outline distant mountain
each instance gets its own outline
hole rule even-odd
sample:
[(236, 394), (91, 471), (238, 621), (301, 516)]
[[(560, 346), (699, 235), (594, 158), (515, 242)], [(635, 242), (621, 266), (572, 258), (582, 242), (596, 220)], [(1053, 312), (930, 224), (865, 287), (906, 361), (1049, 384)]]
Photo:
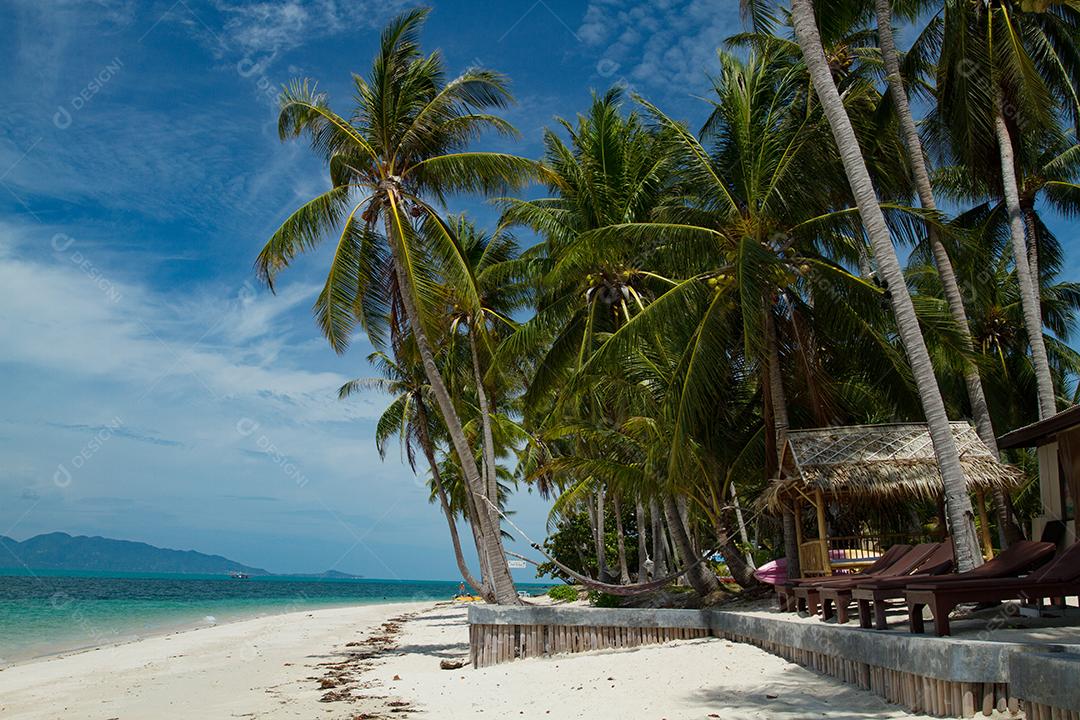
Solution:
[(195, 574), (227, 574), (234, 571), (253, 576), (272, 574), (264, 569), (246, 566), (218, 555), (209, 555), (197, 552), (159, 548), (145, 543), (86, 536), (72, 536), (66, 533), (56, 532), (34, 536), (21, 542), (0, 535), (0, 543), (9, 552), (0, 552), (0, 568), (20, 567), (17, 557), (23, 566), (36, 570), (69, 570), (115, 572), (141, 572)]
[(291, 574), (288, 576), (293, 577), (317, 579), (361, 579), (365, 576), (346, 573), (334, 570), (328, 570), (321, 573), (307, 574)]

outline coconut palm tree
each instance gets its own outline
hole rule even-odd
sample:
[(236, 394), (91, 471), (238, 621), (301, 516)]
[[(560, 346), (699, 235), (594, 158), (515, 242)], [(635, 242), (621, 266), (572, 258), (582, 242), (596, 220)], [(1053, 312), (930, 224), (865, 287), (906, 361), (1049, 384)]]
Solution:
[(456, 523), (456, 514), (452, 508), (436, 456), (436, 445), (433, 437), (441, 433), (429, 409), (431, 391), (420, 364), (416, 362), (415, 343), (406, 341), (400, 354), (415, 358), (411, 361), (398, 362), (381, 351), (375, 351), (368, 356), (368, 361), (380, 372), (380, 376), (349, 381), (339, 389), (339, 398), (344, 399), (360, 391), (374, 389), (389, 395), (393, 398), (377, 422), (375, 440), (380, 457), (385, 458), (388, 442), (396, 436), (406, 460), (412, 470), (416, 472), (416, 452), (418, 447), (428, 464), (434, 491), (448, 524), (456, 563), (463, 579), (479, 594), (490, 600), (491, 591), (482, 580), (477, 580), (469, 568), (464, 556)]
[[(493, 425), (494, 410), (489, 386), (499, 379), (490, 358), (498, 341), (514, 331), (517, 326), (511, 315), (524, 306), (530, 295), (524, 276), (526, 268), (518, 258), (519, 250), (513, 237), (502, 227), (490, 235), (481, 232), (463, 214), (449, 219), (447, 225), (457, 240), (463, 262), (469, 271), (467, 279), (472, 285), (464, 289), (456, 286), (447, 286), (451, 339), (463, 331), (468, 349), (472, 377), (476, 391), (482, 440), (482, 468), (488, 497), (498, 497), (497, 461)], [(499, 522), (499, 508), (493, 506), (489, 508), (493, 523)]]
[(970, 569), (981, 563), (973, 512), (957, 450), (942, 397), (893, 243), (891, 234), (850, 119), (835, 85), (822, 45), (812, 0), (792, 0), (792, 20), (796, 36), (817, 95), (831, 128), (879, 270), (888, 289), (896, 323), (910, 362), (943, 480), (947, 515), (953, 542), (957, 567), (962, 570)]
[[(415, 9), (398, 16), (382, 33), (379, 50), (367, 78), (353, 75), (355, 104), (347, 118), (336, 113), (311, 81), (295, 81), (282, 92), (278, 132), (284, 140), (308, 134), (314, 150), (328, 166), (332, 188), (303, 205), (273, 234), (256, 261), (257, 272), (272, 288), (275, 276), (299, 254), (313, 249), (328, 233), (339, 231), (325, 286), (315, 305), (315, 317), (334, 350), (344, 352), (354, 329), (361, 324), (377, 347), (384, 340), (387, 308), (401, 311), (400, 323), (413, 334), (433, 396), (477, 504), (492, 503), (429, 341), (429, 327), (438, 322), (431, 311), (443, 309), (438, 296), (439, 281), (469, 289), (468, 272), (455, 237), (437, 208), (449, 193), (470, 192), (492, 193), (519, 187), (539, 173), (536, 163), (508, 154), (470, 151), (467, 146), (484, 129), (513, 135), (513, 127), (487, 110), (504, 106), (512, 100), (502, 75), (475, 68), (447, 81), (441, 54), (422, 54), (418, 36), (428, 10)], [(481, 559), (499, 603), (518, 603), (504, 553), (500, 531), (487, 514), (481, 512), (479, 529), (484, 545)]]
[[(948, 140), (948, 151), (975, 172), (990, 170), (999, 177), (1002, 197), (1008, 211), (1014, 259), (1038, 388), (1040, 416), (1044, 418), (1056, 412), (1055, 393), (1039, 316), (1038, 281), (1030, 263), (1031, 253), (1020, 196), (1017, 149), (1021, 137), (1050, 126), (1059, 112), (1076, 123), (1080, 118), (1080, 99), (1076, 93), (1080, 78), (1080, 42), (1074, 30), (1080, 19), (1080, 4), (1072, 0), (1051, 0), (1036, 3), (1014, 2), (975, 3), (947, 0), (944, 5), (939, 62), (937, 66), (937, 125)], [(996, 158), (996, 167), (988, 168), (986, 158)]]
[[(901, 69), (901, 59), (896, 47), (893, 31), (893, 0), (874, 0), (874, 10), (881, 52), (890, 98), (895, 109), (920, 203), (925, 210), (937, 213), (937, 204), (930, 177), (931, 173), (908, 98), (908, 92)], [(965, 350), (970, 351), (973, 347), (968, 319), (961, 292), (951, 260), (936, 226), (930, 223), (927, 228), (927, 237), (949, 309), (961, 335)], [(963, 372), (970, 408), (980, 438), (996, 455), (997, 449), (996, 436), (978, 369), (974, 362), (966, 361)], [(909, 16), (916, 15), (932, 3), (922, 2), (906, 8)], [(1004, 509), (1004, 503), (998, 502), (999, 511)]]
[[(657, 210), (653, 221), (615, 224), (586, 233), (563, 254), (568, 264), (574, 255), (606, 257), (618, 246), (647, 247), (648, 238), (655, 238), (645, 264), (679, 281), (614, 332), (590, 363), (619, 362), (637, 344), (685, 343), (677, 348), (680, 381), (671, 383), (675, 411), (668, 475), (681, 475), (681, 451), (691, 446), (702, 419), (717, 415), (716, 402), (731, 397), (727, 368), (743, 364), (746, 373), (757, 373), (771, 423), (765, 438), (774, 459), (779, 457), (790, 422), (787, 382), (797, 377), (815, 425), (829, 425), (839, 417), (838, 388), (823, 369), (829, 338), (842, 339), (847, 353), (854, 342), (875, 341), (863, 356), (868, 369), (872, 358), (896, 358), (891, 341), (882, 330), (879, 289), (844, 268), (856, 262), (861, 242), (857, 211), (850, 207), (832, 209), (844, 181), (843, 170), (830, 151), (829, 132), (819, 112), (791, 111), (805, 91), (804, 72), (773, 53), (780, 45), (759, 44), (747, 62), (721, 51), (722, 72), (716, 80), (714, 110), (698, 139), (654, 106), (645, 103), (657, 124), (674, 137), (672, 152), (681, 168), (679, 194)], [(905, 234), (919, 217), (906, 208), (889, 206), (890, 221)], [(763, 468), (769, 477), (775, 477), (776, 459)], [(789, 563), (798, 563), (797, 547), (789, 547)]]

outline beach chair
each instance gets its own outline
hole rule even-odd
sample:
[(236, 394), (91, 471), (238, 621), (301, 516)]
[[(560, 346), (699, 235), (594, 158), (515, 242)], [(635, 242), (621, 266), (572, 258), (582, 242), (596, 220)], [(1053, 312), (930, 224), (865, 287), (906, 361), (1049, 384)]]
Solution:
[(1046, 599), (1056, 600), (1063, 603), (1065, 598), (1080, 595), (1080, 543), (1074, 543), (1050, 563), (1024, 577), (958, 580), (949, 582), (921, 582), (908, 588), (905, 592), (912, 633), (924, 633), (923, 608), (930, 608), (937, 637), (950, 635), (949, 614), (959, 605), (965, 603), (984, 603), (1008, 600), (1019, 600), (1029, 603)]
[[(859, 583), (866, 582), (866, 578), (861, 576), (851, 576), (843, 581), (817, 587), (823, 621), (829, 621), (835, 615), (839, 624), (848, 623), (848, 608), (852, 600), (852, 592)], [(895, 562), (877, 574), (875, 578), (898, 577), (910, 576), (915, 573), (944, 545), (949, 548), (951, 558), (951, 543), (923, 543), (912, 548)]]
[(910, 545), (896, 544), (885, 550), (881, 556), (863, 572), (855, 575), (821, 577), (795, 580), (785, 584), (782, 595), (780, 586), (776, 587), (781, 603), (781, 608), (801, 612), (807, 612), (812, 615), (817, 613), (817, 598), (816, 587), (840, 581), (848, 581), (854, 577), (876, 577), (912, 549)]
[[(1054, 544), (1022, 540), (1014, 543), (996, 557), (971, 571), (954, 575), (943, 575), (952, 569), (952, 548), (945, 544), (948, 550), (948, 559), (943, 561), (941, 556), (928, 559), (918, 574), (904, 577), (873, 580), (857, 585), (852, 593), (852, 598), (858, 602), (861, 628), (871, 628), (871, 607), (874, 627), (879, 630), (887, 630), (886, 603), (890, 600), (902, 599), (906, 590), (910, 587), (928, 582), (952, 582), (983, 578), (990, 579), (1013, 577), (1029, 571), (1043, 564), (1053, 555), (1055, 548)], [(932, 561), (942, 560), (937, 567), (932, 566)]]

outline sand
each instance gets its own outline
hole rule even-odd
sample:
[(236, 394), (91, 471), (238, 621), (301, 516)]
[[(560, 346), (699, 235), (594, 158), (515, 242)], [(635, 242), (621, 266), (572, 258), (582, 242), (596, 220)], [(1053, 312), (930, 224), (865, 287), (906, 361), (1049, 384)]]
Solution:
[[(187, 717), (208, 718), (305, 718), (426, 717), (453, 720), (471, 718), (619, 718), (676, 720), (686, 718), (915, 718), (871, 694), (814, 674), (750, 646), (712, 639), (685, 641), (670, 645), (528, 660), (482, 669), (440, 670), (440, 660), (467, 657), (464, 608), (429, 604), (395, 604), (309, 611), (238, 622), (16, 665), (0, 672), (0, 718), (92, 718), (96, 720)], [(328, 696), (348, 699), (323, 702)]]
[(402, 612), (433, 607), (431, 602), (374, 605), (295, 612), (197, 629), (15, 665), (0, 671), (0, 718), (126, 720), (144, 720), (152, 718), (188, 718), (206, 720), (221, 718), (353, 718), (342, 705), (318, 702), (324, 692), (311, 677), (323, 675), (317, 663), (334, 661), (346, 643), (360, 639), (367, 630)]

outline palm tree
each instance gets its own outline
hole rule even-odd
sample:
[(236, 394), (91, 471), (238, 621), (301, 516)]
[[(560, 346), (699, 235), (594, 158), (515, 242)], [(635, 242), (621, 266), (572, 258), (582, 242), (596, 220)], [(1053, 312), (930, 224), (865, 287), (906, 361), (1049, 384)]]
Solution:
[[(1039, 416), (1037, 393), (1014, 265), (1012, 261), (1011, 240), (1006, 208), (1000, 203), (993, 205), (984, 202), (963, 213), (953, 223), (964, 228), (964, 242), (956, 243), (950, 252), (967, 295), (974, 341), (988, 394), (995, 425), (1004, 429), (1016, 428), (1036, 421)], [(1059, 281), (1061, 257), (1057, 253), (1047, 253), (1042, 267), (1040, 291), (1043, 318), (1048, 330), (1044, 336), (1056, 387), (1074, 387), (1080, 372), (1080, 355), (1068, 345), (1075, 333), (1080, 297), (1080, 284)], [(913, 251), (906, 275), (913, 288), (924, 297), (941, 297), (940, 280), (929, 266), (929, 250), (922, 245)], [(1051, 234), (1043, 237), (1048, 248), (1058, 245)]]
[[(477, 401), (482, 440), (482, 466), (487, 495), (492, 498), (498, 497), (497, 461), (493, 425), (494, 408), (487, 385), (497, 380), (494, 364), (490, 359), (497, 341), (517, 329), (511, 315), (521, 308), (529, 298), (529, 289), (523, 278), (524, 272), (515, 239), (501, 227), (490, 236), (480, 231), (463, 214), (448, 221), (449, 229), (457, 239), (464, 265), (469, 269), (467, 280), (472, 284), (465, 289), (454, 286), (447, 287), (451, 338), (456, 338), (459, 330), (464, 330)], [(489, 509), (493, 523), (499, 523), (499, 508), (492, 505)]]
[[(937, 205), (930, 177), (930, 172), (914, 116), (910, 107), (892, 27), (892, 0), (874, 0), (874, 5), (881, 52), (890, 96), (898, 118), (904, 143), (921, 206), (930, 212), (937, 213)], [(950, 258), (935, 224), (928, 224), (927, 237), (949, 309), (961, 335), (965, 351), (970, 352), (973, 347), (968, 319), (962, 295)], [(997, 453), (996, 438), (978, 368), (973, 362), (966, 361), (963, 373), (972, 414), (980, 438), (993, 453)], [(907, 9), (910, 14), (916, 14), (926, 2)], [(998, 502), (999, 511), (1004, 511), (1004, 503)]]
[[(1019, 186), (1016, 148), (1021, 134), (1037, 133), (1053, 123), (1058, 112), (1077, 122), (1080, 118), (1080, 101), (1075, 90), (1080, 74), (1080, 44), (1073, 29), (1080, 20), (1080, 7), (1072, 0), (1051, 0), (1041, 3), (1019, 3), (1008, 0), (988, 4), (946, 0), (937, 81), (939, 123), (949, 138), (950, 152), (975, 172), (992, 169), (999, 177), (1002, 197), (1007, 207), (1015, 264), (1038, 389), (1040, 418), (1056, 413), (1055, 392), (1043, 337), (1038, 298), (1038, 281), (1032, 267)], [(997, 157), (997, 168), (987, 168), (987, 157)]]
[[(396, 435), (410, 468), (416, 472), (415, 452), (418, 445), (428, 464), (434, 491), (448, 524), (456, 562), (462, 577), (478, 594), (489, 597), (491, 591), (482, 580), (477, 580), (472, 574), (465, 560), (457, 528), (455, 513), (452, 509), (435, 454), (436, 448), (433, 436), (438, 432), (428, 408), (430, 389), (418, 362), (400, 363), (379, 350), (368, 355), (368, 361), (379, 370), (381, 377), (359, 379), (348, 382), (339, 389), (339, 398), (344, 399), (362, 390), (375, 389), (390, 395), (393, 399), (378, 420), (376, 430), (376, 447), (381, 457), (385, 458), (388, 441)], [(405, 347), (412, 346), (411, 356), (415, 356), (415, 343), (406, 342)]]
[(796, 36), (816, 92), (832, 131), (880, 272), (887, 286), (897, 326), (911, 365), (943, 480), (947, 514), (957, 566), (962, 572), (982, 563), (975, 529), (974, 516), (957, 450), (941, 394), (887, 224), (851, 122), (835, 84), (821, 43), (812, 0), (792, 0), (792, 19)]
[[(680, 280), (613, 333), (591, 363), (620, 362), (639, 343), (658, 356), (654, 346), (677, 344), (678, 382), (670, 382), (674, 415), (668, 475), (683, 475), (682, 452), (694, 442), (705, 418), (725, 415), (715, 404), (732, 399), (728, 374), (757, 374), (770, 422), (765, 439), (773, 457), (765, 466), (767, 477), (773, 477), (790, 423), (787, 382), (797, 378), (805, 392), (809, 415), (817, 425), (829, 425), (838, 418), (838, 388), (823, 369), (830, 340), (841, 340), (847, 353), (854, 338), (874, 340), (864, 364), (874, 355), (887, 359), (895, 355), (887, 334), (881, 331), (880, 290), (846, 270), (841, 262), (854, 263), (859, 252), (857, 214), (852, 207), (832, 208), (845, 176), (829, 151), (828, 129), (818, 112), (791, 111), (805, 91), (804, 72), (788, 63), (780, 45), (759, 44), (746, 63), (722, 51), (713, 112), (698, 139), (658, 109), (645, 103), (657, 124), (673, 136), (672, 151), (681, 169), (681, 194), (659, 208), (653, 221), (616, 224), (586, 233), (563, 256), (607, 257), (619, 247), (643, 247), (648, 238), (657, 238), (644, 263)], [(888, 208), (899, 232), (914, 216), (902, 207)], [(798, 560), (797, 547), (787, 549), (793, 568)]]
[[(611, 408), (595, 401), (591, 394), (572, 395), (558, 392), (565, 382), (587, 361), (606, 333), (613, 331), (639, 310), (665, 281), (641, 264), (649, 243), (628, 244), (601, 255), (569, 257), (567, 253), (585, 232), (609, 225), (646, 219), (663, 196), (670, 181), (673, 163), (667, 136), (649, 129), (637, 113), (622, 114), (622, 91), (616, 87), (594, 98), (588, 112), (574, 122), (558, 120), (569, 137), (569, 146), (555, 131), (545, 131), (545, 165), (552, 197), (530, 200), (506, 199), (503, 223), (529, 226), (545, 240), (525, 258), (537, 275), (537, 312), (500, 346), (499, 357), (523, 360), (530, 370), (523, 402), (527, 425), (539, 433), (550, 418), (561, 421), (565, 412), (580, 418), (591, 416), (598, 422), (615, 422)], [(603, 535), (605, 487), (594, 482), (589, 506), (601, 575), (605, 566)], [(547, 446), (577, 455), (585, 451), (579, 440)]]
[[(333, 188), (302, 206), (275, 232), (256, 260), (259, 274), (272, 288), (275, 275), (297, 255), (312, 249), (332, 230), (341, 231), (324, 288), (315, 305), (315, 315), (332, 348), (343, 353), (358, 322), (378, 347), (385, 331), (385, 308), (399, 308), (416, 344), (433, 396), (477, 504), (492, 505), (447, 386), (436, 363), (429, 336), (433, 309), (441, 309), (432, 258), (438, 261), (438, 274), (445, 283), (468, 289), (468, 273), (454, 235), (432, 203), (441, 203), (449, 192), (495, 192), (518, 187), (538, 173), (536, 163), (511, 155), (467, 150), (471, 139), (486, 129), (512, 135), (512, 126), (484, 110), (505, 106), (511, 100), (504, 78), (488, 70), (472, 69), (447, 82), (441, 54), (422, 55), (417, 37), (428, 11), (418, 8), (398, 16), (382, 33), (379, 50), (367, 79), (354, 74), (355, 105), (348, 119), (332, 111), (325, 96), (310, 81), (295, 81), (282, 92), (278, 132), (284, 140), (308, 133), (314, 149), (328, 165)], [(499, 603), (516, 604), (518, 600), (507, 565), (499, 529), (487, 513), (479, 513), (479, 532), (484, 544), (481, 560)]]
[[(1075, 142), (1071, 134), (1054, 124), (1042, 133), (1029, 133), (1023, 140), (1017, 160), (1018, 192), (1028, 243), (1029, 266), (1033, 276), (1039, 278), (1039, 315), (1042, 323), (1058, 334), (1061, 322), (1051, 322), (1052, 302), (1057, 296), (1048, 284), (1062, 263), (1062, 246), (1046, 222), (1045, 211), (1050, 210), (1069, 219), (1080, 213), (1080, 145)], [(976, 222), (979, 238), (997, 237), (1000, 233), (1011, 240), (1011, 217), (998, 180), (995, 176), (973, 174), (965, 166), (948, 166), (939, 169), (934, 179), (942, 194), (954, 202), (974, 205), (963, 217), (967, 223)], [(991, 277), (1010, 278), (996, 265), (997, 259), (1011, 260), (1012, 254), (1001, 255), (997, 247), (984, 240), (978, 247), (986, 260), (978, 268), (980, 280)], [(1069, 385), (1060, 382), (1061, 353), (1054, 347), (1059, 342), (1052, 336), (1042, 333), (1055, 386), (1063, 396)], [(967, 280), (971, 288), (980, 288), (985, 284)], [(1038, 399), (1037, 388), (1032, 388), (1032, 397)], [(1067, 403), (1071, 400), (1063, 397), (1055, 399)], [(1030, 421), (1038, 419), (1037, 413)]]

